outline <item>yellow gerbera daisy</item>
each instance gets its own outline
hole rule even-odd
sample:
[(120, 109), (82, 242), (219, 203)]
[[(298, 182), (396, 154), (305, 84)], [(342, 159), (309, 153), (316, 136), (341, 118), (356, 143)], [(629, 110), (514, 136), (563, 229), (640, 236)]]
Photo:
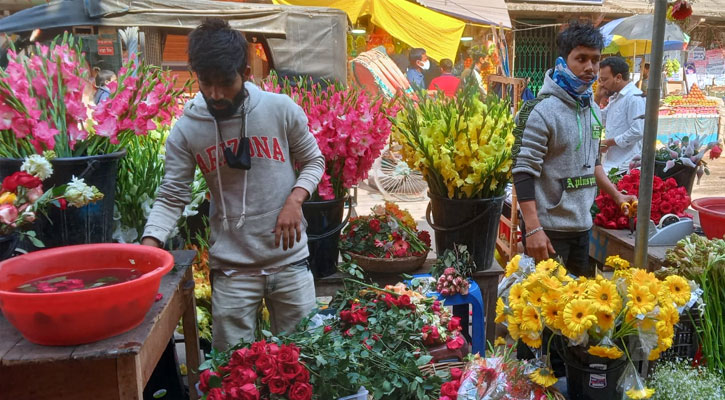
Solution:
[(630, 263), (626, 260), (623, 259), (618, 256), (608, 256), (605, 261), (605, 265), (612, 267), (615, 269), (626, 269), (630, 268)]
[(541, 337), (539, 333), (534, 333), (528, 332), (530, 333), (523, 333), (521, 336), (521, 340), (530, 347), (533, 348), (537, 349), (541, 347), (542, 343), (542, 341)]
[(654, 274), (643, 269), (635, 268), (632, 273), (632, 277), (631, 279), (632, 285), (639, 286), (647, 286), (652, 294), (653, 296), (657, 296), (659, 291), (661, 282), (658, 280)]
[(654, 361), (658, 359), (659, 358), (661, 353), (664, 350), (662, 350), (658, 348), (653, 348), (655, 349), (651, 350), (648, 356), (648, 360), (650, 361)]
[(553, 371), (548, 368), (539, 368), (532, 372), (529, 377), (533, 382), (539, 385), (544, 387), (548, 387), (556, 383), (558, 380), (554, 375)]
[(511, 336), (514, 341), (516, 341), (520, 339), (521, 333), (518, 323), (513, 323), (509, 320), (507, 328), (510, 336)]
[(519, 262), (522, 256), (518, 254), (510, 260), (506, 266), (506, 271), (505, 276), (508, 277), (512, 275), (519, 270)]
[(592, 302), (588, 300), (574, 300), (565, 305), (563, 316), (568, 333), (572, 334), (573, 337), (578, 337), (592, 326), (596, 321), (595, 308)]
[(543, 288), (540, 287), (536, 287), (529, 291), (528, 301), (533, 305), (536, 307), (540, 307), (543, 305), (544, 301), (544, 296), (545, 292)]
[(575, 282), (571, 282), (564, 286), (563, 291), (563, 297), (568, 300), (577, 299), (583, 295), (584, 289), (579, 283)]
[(512, 303), (516, 302), (517, 303), (522, 303), (526, 301), (528, 297), (528, 291), (519, 283), (512, 285), (509, 294), (509, 301), (511, 306), (513, 307)]
[(496, 314), (495, 323), (502, 323), (505, 319), (506, 316), (505, 311), (505, 304), (502, 298), (499, 297), (497, 300), (496, 307)]
[(675, 307), (671, 306), (665, 306), (660, 308), (660, 311), (657, 317), (660, 321), (662, 321), (668, 325), (673, 326), (679, 322), (680, 318), (679, 313)]
[(609, 281), (604, 280), (597, 283), (593, 283), (588, 286), (587, 297), (593, 301), (598, 310), (617, 312), (621, 309), (622, 304), (622, 300), (617, 291), (616, 285)]
[(597, 324), (601, 330), (601, 332), (605, 332), (613, 328), (615, 323), (616, 316), (613, 312), (605, 310), (601, 310), (594, 313), (597, 318)]
[(536, 266), (536, 272), (542, 272), (548, 274), (555, 272), (560, 265), (558, 262), (552, 259), (548, 259), (538, 263)]
[(494, 346), (505, 346), (507, 343), (505, 338), (500, 336), (496, 338), (494, 342)]
[(543, 306), (542, 311), (542, 316), (546, 324), (556, 329), (560, 329), (560, 326), (557, 326), (561, 315), (558, 304), (553, 303), (548, 303)]
[(690, 291), (690, 287), (686, 279), (676, 275), (671, 275), (673, 276), (669, 276), (665, 279), (665, 283), (668, 288), (672, 298), (678, 306), (682, 306), (686, 304), (690, 299), (691, 295)]
[(588, 349), (588, 353), (595, 356), (604, 358), (615, 359), (615, 360), (621, 358), (624, 354), (618, 347), (614, 346), (590, 346)]
[(558, 290), (562, 287), (562, 283), (557, 277), (553, 276), (547, 276), (549, 275), (542, 277), (539, 282), (543, 288), (547, 289), (548, 290)]
[(634, 400), (647, 399), (651, 397), (655, 392), (655, 389), (645, 388), (644, 387), (640, 389), (634, 389), (634, 388), (626, 391), (626, 395), (631, 399)]
[(530, 305), (528, 305), (523, 308), (521, 318), (521, 326), (522, 330), (533, 331), (537, 332), (542, 330), (542, 323), (540, 317), (536, 308)]
[(556, 277), (563, 282), (564, 282), (572, 280), (572, 279), (568, 274), (568, 272), (565, 267), (560, 265), (557, 269), (555, 273)]
[(628, 296), (629, 300), (627, 304), (631, 311), (635, 315), (646, 314), (654, 309), (656, 302), (655, 296), (651, 292), (649, 286), (645, 285), (638, 285), (633, 282), (628, 288)]

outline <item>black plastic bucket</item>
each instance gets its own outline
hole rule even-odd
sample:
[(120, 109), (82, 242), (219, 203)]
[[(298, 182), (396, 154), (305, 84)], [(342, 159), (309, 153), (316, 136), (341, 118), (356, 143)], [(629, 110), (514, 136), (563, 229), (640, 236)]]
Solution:
[(16, 231), (7, 235), (0, 235), (0, 261), (11, 257), (15, 250), (19, 239), (19, 235)]
[(453, 249), (455, 244), (466, 245), (475, 262), (478, 271), (490, 269), (494, 258), (495, 248), (504, 196), (487, 199), (451, 199), (440, 197), (429, 192), (430, 201), (426, 214), (427, 223), (435, 230), (435, 241), (437, 254), (443, 254), (444, 249)]
[(688, 195), (691, 195), (696, 175), (696, 168), (677, 163), (665, 173), (664, 169), (666, 165), (666, 162), (655, 160), (655, 176), (657, 176), (664, 180), (672, 178), (677, 182), (677, 186), (686, 188)]
[(308, 224), (307, 230), (310, 268), (316, 279), (335, 274), (339, 255), (338, 241), (340, 233), (350, 216), (350, 211), (343, 222), (345, 204), (348, 198), (344, 198), (324, 201), (307, 201), (303, 203), (302, 208), (303, 214)]
[[(126, 153), (125, 149), (118, 152), (102, 155), (66, 158), (58, 158), (51, 161), (54, 173), (42, 183), (45, 190), (53, 186), (59, 186), (70, 182), (73, 176), (84, 179), (86, 184), (96, 186), (100, 192), (104, 195), (103, 199), (79, 208), (69, 207), (65, 211), (52, 206), (47, 209), (48, 218), (39, 215), (33, 228), (39, 238), (48, 248), (68, 245), (79, 244), (112, 242), (114, 202), (117, 178), (118, 162)], [(5, 158), (0, 160), (0, 179), (19, 170), (23, 160)]]
[(568, 347), (563, 351), (559, 348), (557, 349), (565, 364), (568, 396), (569, 400), (606, 400), (623, 398), (618, 384), (627, 364), (626, 359), (612, 360), (589, 355), (583, 347)]

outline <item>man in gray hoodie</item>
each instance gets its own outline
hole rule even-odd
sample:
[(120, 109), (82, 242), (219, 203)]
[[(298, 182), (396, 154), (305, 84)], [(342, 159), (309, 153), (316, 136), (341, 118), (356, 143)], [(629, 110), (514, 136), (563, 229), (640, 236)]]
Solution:
[(189, 35), (189, 63), (198, 80), (200, 92), (185, 107), (183, 116), (176, 122), (166, 144), (165, 174), (146, 226), (142, 244), (162, 246), (190, 199), (190, 186), (197, 166), (201, 169), (211, 193), (210, 228), (210, 265), (212, 272), (213, 347), (223, 350), (241, 340), (254, 340), (257, 310), (263, 298), (270, 312), (272, 332), (288, 331), (315, 306), (314, 280), (307, 264), (308, 250), (301, 205), (316, 188), (324, 171), (324, 159), (313, 135), (309, 132), (306, 114), (288, 96), (264, 92), (247, 80), (250, 71), (247, 62), (247, 42), (242, 33), (231, 28), (225, 20), (209, 18)]
[(613, 197), (619, 205), (634, 198), (621, 194), (608, 179), (600, 163), (599, 150), (602, 127), (600, 109), (592, 99), (591, 86), (597, 78), (603, 40), (601, 33), (591, 25), (573, 23), (556, 37), (560, 55), (554, 69), (547, 71), (544, 84), (537, 98), (525, 104), (517, 117), (519, 123), (515, 131), (516, 140), (513, 151), (514, 160), (513, 175), (523, 217), (524, 242), (527, 254), (539, 261), (556, 256), (560, 257), (568, 270), (575, 275), (592, 276), (594, 272), (589, 266), (589, 232), (592, 226), (590, 210), (598, 187)]

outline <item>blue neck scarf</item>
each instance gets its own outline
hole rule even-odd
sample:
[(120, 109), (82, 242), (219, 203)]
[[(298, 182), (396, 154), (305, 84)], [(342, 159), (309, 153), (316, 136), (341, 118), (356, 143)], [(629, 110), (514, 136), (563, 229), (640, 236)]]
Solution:
[(588, 104), (592, 96), (592, 85), (597, 80), (597, 76), (589, 82), (583, 80), (579, 78), (571, 71), (562, 57), (557, 57), (556, 63), (552, 78), (556, 83), (582, 105)]

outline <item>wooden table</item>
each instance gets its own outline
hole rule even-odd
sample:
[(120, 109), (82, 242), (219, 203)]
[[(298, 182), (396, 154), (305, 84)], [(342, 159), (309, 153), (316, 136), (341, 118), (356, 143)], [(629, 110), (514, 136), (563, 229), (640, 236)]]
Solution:
[[(634, 260), (635, 237), (636, 233), (632, 233), (628, 230), (621, 230), (605, 229), (598, 226), (594, 226), (590, 234), (589, 255), (598, 262), (603, 264), (608, 256), (618, 255), (622, 258), (631, 262)], [(665, 258), (665, 252), (673, 246), (648, 246), (648, 259), (646, 269), (652, 271), (659, 269), (662, 265)]]
[[(493, 342), (495, 335), (495, 308), (497, 297), (497, 288), (500, 278), (504, 272), (503, 268), (494, 260), (491, 268), (485, 271), (475, 272), (472, 277), (474, 281), (478, 284), (482, 293), (486, 318), (485, 319), (485, 329), (486, 339)], [(343, 276), (340, 272), (332, 275), (315, 281), (316, 296), (334, 296), (337, 291), (343, 288)], [(398, 274), (369, 274), (370, 278), (380, 286), (393, 285), (403, 280)], [(428, 259), (422, 267), (418, 270), (411, 272), (410, 275), (429, 273), (436, 259)]]
[(193, 291), (194, 285), (191, 264), (196, 255), (195, 251), (174, 251), (176, 267), (162, 279), (159, 291), (164, 297), (153, 304), (141, 325), (131, 331), (98, 342), (77, 346), (41, 346), (29, 342), (0, 314), (0, 400), (44, 400), (48, 399), (59, 400), (71, 399), (76, 400), (143, 400), (143, 390), (182, 316), (186, 349), (190, 395), (193, 400), (198, 398), (194, 385), (198, 382), (199, 344), (196, 322), (196, 309)]

